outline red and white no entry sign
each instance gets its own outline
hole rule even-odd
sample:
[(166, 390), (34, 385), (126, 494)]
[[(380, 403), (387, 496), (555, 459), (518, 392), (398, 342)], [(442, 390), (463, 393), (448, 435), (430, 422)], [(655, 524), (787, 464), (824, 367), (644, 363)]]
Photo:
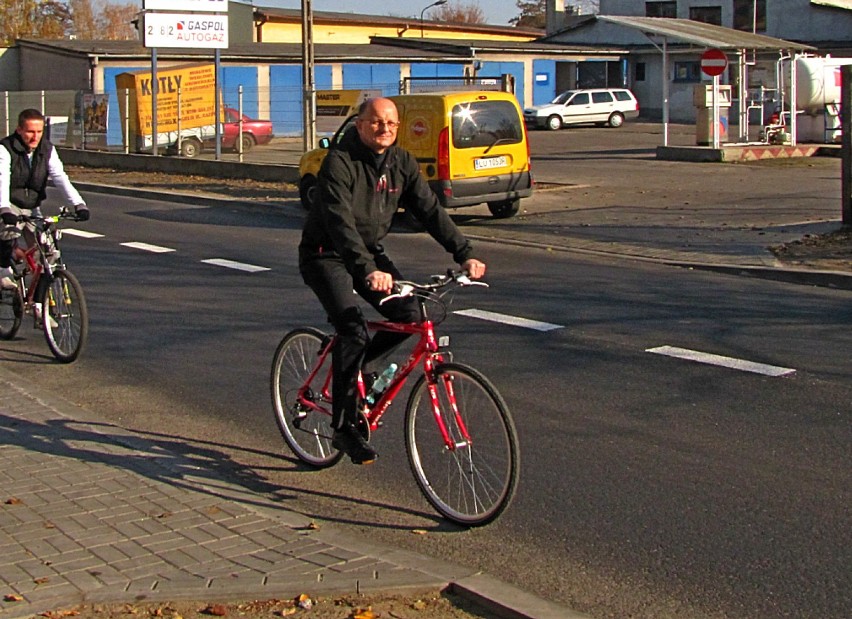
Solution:
[(701, 56), (700, 64), (702, 72), (712, 77), (720, 75), (724, 72), (728, 64), (727, 57), (721, 49), (711, 48), (705, 51)]

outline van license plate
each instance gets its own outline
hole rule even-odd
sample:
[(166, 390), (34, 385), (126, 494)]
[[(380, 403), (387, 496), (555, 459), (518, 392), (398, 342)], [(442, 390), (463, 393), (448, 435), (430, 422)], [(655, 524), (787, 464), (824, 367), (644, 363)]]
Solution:
[(506, 156), (495, 157), (476, 159), (474, 163), (476, 170), (489, 169), (502, 167), (506, 167), (508, 164)]

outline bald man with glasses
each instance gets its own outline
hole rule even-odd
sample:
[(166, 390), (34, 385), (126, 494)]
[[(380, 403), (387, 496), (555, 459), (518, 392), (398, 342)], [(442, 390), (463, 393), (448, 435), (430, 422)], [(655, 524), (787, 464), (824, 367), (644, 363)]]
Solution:
[(358, 429), (357, 377), (359, 371), (380, 370), (386, 356), (408, 336), (404, 334), (380, 332), (370, 339), (359, 302), (359, 295), (388, 320), (406, 322), (419, 321), (418, 308), (414, 299), (394, 299), (380, 306), (380, 301), (392, 291), (394, 281), (403, 278), (380, 243), (390, 230), (394, 215), (402, 205), (421, 222), (426, 230), (472, 278), (482, 278), (486, 265), (474, 257), (473, 247), (450, 218), (422, 176), (415, 157), (395, 144), (400, 124), (398, 110), (389, 98), (373, 98), (361, 104), (355, 123), (332, 148), (324, 161), (318, 176), (318, 199), (307, 215), (299, 248), (299, 266), (303, 279), (318, 297), (338, 337), (333, 352), (333, 446), (347, 453), (355, 464), (369, 464), (377, 458), (377, 453)]

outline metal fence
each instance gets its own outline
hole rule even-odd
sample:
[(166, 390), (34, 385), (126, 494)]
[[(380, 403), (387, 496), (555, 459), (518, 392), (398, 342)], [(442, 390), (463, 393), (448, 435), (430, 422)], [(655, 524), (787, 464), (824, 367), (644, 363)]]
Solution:
[[(131, 99), (131, 90), (114, 88), (104, 92), (74, 91), (0, 91), (0, 125), (7, 135), (14, 130), (20, 110), (33, 107), (42, 111), (48, 119), (47, 135), (54, 144), (77, 149), (116, 152), (142, 152), (151, 148), (150, 130), (148, 142), (139, 142), (131, 117), (138, 114)], [(291, 138), (295, 141), (304, 136), (303, 93), (301, 86), (256, 88), (219, 81), (220, 107), (229, 107), (251, 118), (271, 121), (275, 138)], [(348, 84), (344, 91), (319, 91), (349, 93), (348, 103), (335, 109), (324, 108), (315, 115), (317, 136), (328, 135), (334, 132), (348, 114), (367, 96), (390, 96), (395, 94), (444, 90), (513, 90), (512, 76), (507, 75), (499, 78), (407, 78), (399, 82)], [(192, 120), (187, 113), (198, 93), (183, 93), (177, 89), (177, 113), (170, 112), (170, 119), (183, 119), (184, 125), (166, 130), (158, 129), (159, 143), (177, 144), (187, 133)], [(203, 139), (215, 138), (215, 125), (211, 127)], [(159, 123), (165, 109), (161, 107), (157, 117)], [(174, 107), (174, 92), (167, 105)], [(145, 112), (153, 117), (154, 109)]]

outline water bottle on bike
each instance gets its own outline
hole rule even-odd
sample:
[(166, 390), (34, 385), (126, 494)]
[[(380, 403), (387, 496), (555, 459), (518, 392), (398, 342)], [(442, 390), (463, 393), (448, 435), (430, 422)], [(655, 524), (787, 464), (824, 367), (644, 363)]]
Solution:
[(370, 390), (366, 397), (367, 402), (372, 405), (378, 400), (381, 394), (385, 391), (392, 381), (399, 366), (395, 363), (391, 363), (374, 381)]

